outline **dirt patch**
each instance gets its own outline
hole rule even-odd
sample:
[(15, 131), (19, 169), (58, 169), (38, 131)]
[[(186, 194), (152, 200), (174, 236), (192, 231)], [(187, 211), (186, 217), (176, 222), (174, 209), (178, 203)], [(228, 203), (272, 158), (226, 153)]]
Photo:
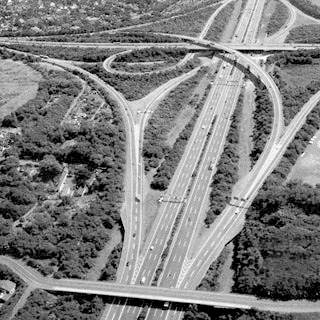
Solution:
[[(63, 71), (65, 70), (61, 67), (54, 65), (53, 65), (49, 63), (44, 62), (40, 62), (39, 65), (44, 68), (48, 70), (52, 70)], [(83, 63), (82, 62), (80, 63), (79, 64), (79, 65)]]
[(233, 243), (229, 243), (226, 247), (227, 253), (227, 258), (224, 264), (223, 265), (221, 272), (218, 278), (218, 283), (219, 283), (217, 292), (228, 293), (230, 293), (234, 282), (233, 279), (234, 270), (231, 267), (233, 260), (233, 255), (234, 247)]
[(176, 123), (172, 130), (169, 133), (166, 142), (172, 147), (174, 143), (178, 137), (180, 133), (188, 123), (191, 119), (194, 113), (194, 109), (188, 106), (183, 110), (179, 116), (176, 121)]
[(0, 82), (1, 86), (0, 99), (0, 117), (3, 117), (9, 114), (23, 105), (28, 101), (35, 97), (38, 89), (38, 83), (41, 79), (41, 75), (30, 67), (20, 62), (9, 60), (0, 60)]
[(144, 231), (144, 237), (143, 241), (145, 241), (152, 226), (155, 220), (159, 210), (159, 203), (158, 201), (162, 193), (162, 192), (151, 189), (150, 184), (152, 180), (152, 178), (156, 171), (156, 169), (152, 169), (147, 175), (144, 180), (144, 187), (143, 185), (144, 193), (143, 206), (144, 218), (144, 222), (145, 226)]
[(258, 35), (258, 39), (262, 41), (265, 38), (266, 34), (266, 29), (269, 23), (270, 19), (273, 14), (276, 7), (276, 1), (272, 0), (268, 2), (267, 1), (264, 8), (262, 17), (259, 28)]
[(122, 240), (122, 236), (120, 231), (118, 228), (114, 228), (109, 235), (110, 235), (110, 239), (105, 246), (99, 253), (98, 257), (94, 259), (93, 260), (93, 266), (89, 271), (86, 276), (86, 280), (93, 281), (97, 281), (99, 278), (101, 274), (101, 270), (105, 267), (107, 260), (112, 251)]
[(224, 30), (220, 41), (222, 42), (226, 42), (230, 41), (233, 35), (238, 23), (240, 15), (241, 15), (241, 2), (243, 1), (237, 1), (236, 3), (232, 14), (227, 25)]
[(239, 163), (239, 178), (244, 177), (249, 171), (251, 166), (250, 155), (253, 145), (251, 137), (252, 132), (254, 123), (252, 118), (252, 114), (255, 107), (254, 101), (255, 99), (254, 86), (252, 82), (248, 81), (246, 83), (246, 90), (244, 90), (243, 108), (242, 115), (240, 130), (239, 143), (239, 156), (240, 154)]
[(304, 183), (307, 183), (313, 186), (320, 183), (320, 130), (314, 135), (314, 140), (310, 140), (309, 144), (305, 150), (298, 159), (295, 164), (292, 168), (288, 176), (287, 181), (292, 180), (300, 180)]

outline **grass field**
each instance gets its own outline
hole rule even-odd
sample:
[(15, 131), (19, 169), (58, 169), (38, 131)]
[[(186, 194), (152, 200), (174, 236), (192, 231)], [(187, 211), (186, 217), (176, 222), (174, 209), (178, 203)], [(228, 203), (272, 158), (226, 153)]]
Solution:
[(0, 97), (0, 118), (1, 118), (9, 114), (13, 111), (17, 109), (31, 99), (35, 97), (38, 87), (38, 83), (42, 76), (31, 68), (21, 63), (10, 60), (0, 60), (0, 82), (1, 86)]
[(315, 5), (316, 5), (320, 6), (319, 0), (310, 0), (312, 4), (313, 3)]
[(300, 180), (313, 186), (320, 183), (320, 131), (318, 131), (313, 142), (306, 148), (305, 153), (301, 155), (298, 159), (296, 163), (293, 167), (288, 177), (288, 180)]
[(319, 81), (320, 79), (320, 59), (313, 59), (313, 64), (311, 65), (290, 65), (282, 69), (282, 76), (285, 81), (289, 84), (296, 87), (303, 87), (309, 84), (310, 82), (315, 81)]
[(147, 32), (159, 32), (171, 34), (179, 34), (191, 36), (198, 36), (201, 32), (206, 22), (210, 17), (218, 8), (220, 4), (208, 7), (207, 7), (182, 16), (173, 18), (169, 20), (162, 22), (156, 22), (153, 24), (148, 26), (138, 27), (132, 30)]

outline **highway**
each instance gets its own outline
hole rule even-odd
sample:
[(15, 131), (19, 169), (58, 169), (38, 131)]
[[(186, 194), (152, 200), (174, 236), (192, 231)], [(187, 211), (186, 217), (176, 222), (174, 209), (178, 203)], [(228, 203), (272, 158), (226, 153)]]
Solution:
[(9, 267), (28, 283), (38, 288), (55, 291), (92, 294), (140, 299), (155, 301), (168, 301), (186, 304), (192, 303), (225, 308), (242, 308), (246, 309), (255, 308), (261, 310), (269, 310), (283, 312), (320, 312), (320, 302), (301, 301), (299, 305), (294, 301), (282, 302), (275, 302), (267, 300), (260, 300), (252, 296), (235, 294), (226, 294), (189, 290), (181, 290), (168, 288), (154, 287), (145, 287), (137, 285), (127, 285), (100, 281), (96, 282), (82, 280), (60, 279), (52, 279), (43, 277), (40, 273), (18, 261), (5, 256), (0, 256), (0, 263)]
[[(320, 98), (320, 94), (315, 95), (303, 108), (284, 132), (282, 113), (282, 105), (279, 91), (271, 78), (249, 58), (238, 51), (260, 51), (295, 50), (302, 48), (312, 49), (320, 46), (292, 44), (286, 45), (273, 44), (261, 45), (253, 43), (255, 38), (263, 8), (264, 1), (248, 0), (247, 7), (235, 33), (232, 43), (218, 44), (199, 38), (183, 37), (195, 43), (177, 43), (169, 45), (212, 48), (227, 52), (227, 58), (250, 67), (250, 71), (258, 76), (267, 87), (271, 95), (274, 106), (274, 119), (272, 133), (263, 153), (254, 167), (245, 179), (241, 180), (235, 189), (237, 198), (247, 200), (233, 200), (210, 228), (203, 233), (200, 239), (201, 245), (199, 249), (195, 246), (205, 213), (205, 200), (208, 196), (210, 183), (214, 170), (209, 169), (210, 163), (216, 164), (222, 151), (232, 115), (242, 82), (242, 74), (230, 64), (223, 62), (215, 79), (213, 85), (183, 157), (166, 194), (176, 201), (162, 203), (151, 231), (143, 246), (142, 240), (144, 229), (142, 204), (143, 196), (143, 178), (144, 172), (141, 151), (143, 143), (143, 132), (151, 112), (155, 108), (159, 100), (183, 80), (195, 74), (196, 70), (180, 77), (161, 87), (145, 106), (140, 116), (135, 115), (122, 95), (93, 75), (88, 76), (108, 91), (121, 107), (125, 117), (128, 145), (126, 178), (129, 182), (126, 191), (126, 203), (122, 216), (126, 233), (121, 261), (118, 271), (118, 281), (123, 284), (115, 284), (69, 280), (50, 280), (33, 276), (32, 280), (40, 287), (52, 290), (101, 294), (119, 297), (186, 303), (194, 303), (233, 308), (251, 308), (287, 312), (304, 312), (319, 311), (319, 304), (306, 302), (272, 302), (242, 295), (224, 295), (190, 290), (186, 288), (195, 288), (206, 272), (209, 266), (219, 255), (224, 246), (241, 230), (245, 212), (265, 180), (277, 164), (294, 135), (303, 124), (306, 116), (312, 109)], [(183, 214), (158, 283), (159, 287), (151, 287), (138, 285), (143, 277), (146, 285), (151, 284), (177, 216), (183, 210)], [(120, 305), (114, 305), (107, 310), (107, 319), (136, 319), (141, 308), (127, 308)], [(162, 312), (159, 317), (156, 309), (150, 308), (146, 319), (167, 319), (170, 313), (171, 319), (179, 319), (182, 315), (175, 310)], [(68, 68), (75, 68), (88, 75), (84, 70), (51, 58), (50, 61)], [(30, 277), (21, 265), (15, 266), (26, 278)], [(192, 175), (197, 167), (197, 175), (193, 181)], [(213, 133), (207, 137), (211, 127)], [(6, 262), (4, 257), (0, 257), (0, 261)], [(9, 260), (10, 266), (16, 263)], [(217, 119), (212, 128), (213, 119)], [(135, 201), (137, 194), (140, 201)], [(202, 155), (205, 144), (207, 146)], [(136, 285), (126, 286), (131, 283)]]
[[(211, 182), (214, 171), (208, 169), (211, 162), (214, 158), (214, 167), (221, 154), (229, 127), (229, 120), (237, 100), (243, 75), (239, 70), (232, 68), (230, 64), (224, 69), (228, 72), (224, 81), (229, 82), (234, 86), (227, 87), (224, 98), (226, 102), (218, 113), (218, 122), (216, 127), (216, 131), (212, 134), (212, 138), (208, 145), (204, 159), (200, 167), (196, 181), (188, 199), (188, 204), (179, 227), (177, 231), (163, 271), (160, 277), (160, 285), (168, 287), (181, 287), (185, 288), (190, 287), (195, 288), (201, 279), (197, 283), (191, 282), (193, 275), (202, 265), (204, 260), (209, 253), (211, 248), (206, 243), (206, 250), (193, 259), (192, 254), (200, 232), (203, 223), (206, 206), (206, 201), (209, 195)], [(255, 38), (264, 4), (263, 2), (249, 1), (247, 7), (235, 33), (233, 40), (234, 42), (251, 41)], [(226, 243), (225, 239), (229, 236), (223, 231), (217, 232), (217, 226), (211, 229), (213, 239), (212, 244), (218, 243), (221, 250)], [(157, 310), (153, 309), (148, 314), (147, 319), (153, 319), (180, 318), (181, 314), (175, 314), (176, 310), (171, 311), (161, 316), (157, 315)], [(218, 225), (222, 226), (234, 218), (235, 213), (233, 212), (220, 219)], [(183, 281), (188, 278), (191, 281)]]
[[(223, 90), (216, 87), (217, 92), (207, 99), (212, 106), (212, 114), (206, 114), (207, 122), (199, 122), (198, 128), (209, 128), (214, 115), (222, 115), (222, 108), (225, 115), (217, 119), (223, 119), (219, 125), (215, 126), (209, 142), (210, 148), (205, 152), (204, 160), (200, 166), (198, 175), (195, 181), (193, 188), (187, 201), (182, 220), (177, 231), (162, 274), (159, 280), (160, 285), (168, 287), (173, 286), (180, 285), (185, 274), (189, 269), (190, 261), (184, 257), (186, 253), (194, 242), (203, 220), (203, 214), (200, 214), (205, 199), (204, 196), (208, 193), (211, 177), (210, 172), (208, 175), (208, 167), (214, 156), (217, 160), (221, 152), (228, 127), (225, 122), (229, 119), (238, 96), (235, 92), (239, 92), (239, 81), (241, 77), (241, 73), (233, 69), (231, 65), (225, 64), (217, 78), (219, 82), (224, 83), (228, 80), (237, 86), (225, 86)], [(183, 203), (169, 203), (165, 208), (165, 214), (159, 213), (157, 222), (151, 233), (152, 237), (146, 241), (148, 245), (145, 261), (141, 268), (138, 279), (145, 278), (145, 283), (151, 283), (154, 274), (160, 262), (161, 256), (171, 231), (170, 227), (174, 224), (175, 218), (180, 211), (183, 210)], [(182, 160), (182, 164), (177, 171), (175, 177), (179, 177), (179, 173), (183, 171), (184, 175), (177, 179), (180, 185), (171, 184), (173, 190), (169, 189), (167, 193), (175, 196), (181, 199), (185, 199), (187, 191), (191, 181), (191, 176), (198, 162), (200, 154), (205, 142), (206, 132), (203, 133), (203, 137), (198, 134), (199, 130), (194, 132), (197, 138), (190, 137), (191, 148), (186, 150), (184, 160), (186, 157), (190, 161), (194, 160), (193, 168), (189, 163)], [(252, 20), (253, 28), (257, 29), (259, 16), (261, 15), (261, 8), (264, 5), (259, 1), (260, 7), (255, 0), (248, 3), (253, 7), (247, 11), (250, 15), (253, 14), (256, 5), (259, 10), (258, 18), (250, 19), (245, 15), (244, 22)], [(255, 38), (255, 32), (247, 29), (246, 23), (240, 24), (236, 41), (242, 41), (246, 34), (247, 39)], [(134, 319), (139, 313), (135, 310), (130, 309), (125, 312), (122, 309), (119, 314), (113, 314), (113, 318), (120, 318), (121, 314), (123, 319)], [(152, 310), (148, 315), (147, 319), (160, 318), (156, 314), (156, 310)], [(212, 97), (221, 93), (221, 100), (213, 101)], [(181, 268), (182, 278), (179, 275), (179, 267)], [(231, 97), (231, 101), (226, 101), (228, 96)], [(196, 144), (192, 149), (192, 145), (196, 140)], [(183, 167), (186, 162), (189, 166)]]

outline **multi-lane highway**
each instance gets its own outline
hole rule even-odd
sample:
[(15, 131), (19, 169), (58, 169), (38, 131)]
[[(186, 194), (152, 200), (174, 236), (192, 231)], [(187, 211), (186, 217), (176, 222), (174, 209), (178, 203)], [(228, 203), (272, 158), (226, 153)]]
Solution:
[[(116, 47), (131, 48), (153, 46), (166, 46), (212, 48), (227, 52), (226, 60), (249, 66), (252, 73), (259, 77), (269, 90), (274, 107), (274, 121), (271, 135), (263, 153), (250, 173), (235, 188), (237, 198), (232, 201), (209, 229), (198, 238), (205, 212), (206, 200), (210, 191), (209, 187), (215, 166), (221, 154), (230, 123), (230, 119), (242, 84), (242, 73), (231, 64), (223, 62), (218, 72), (179, 166), (167, 191), (168, 197), (176, 201), (163, 202), (160, 207), (160, 211), (144, 244), (142, 242), (144, 232), (143, 201), (143, 183), (142, 178), (144, 174), (142, 154), (143, 132), (151, 111), (156, 107), (158, 101), (168, 92), (182, 81), (195, 74), (196, 70), (171, 81), (158, 89), (145, 105), (139, 116), (133, 112), (126, 100), (116, 91), (98, 78), (79, 69), (111, 94), (122, 108), (125, 118), (128, 145), (126, 201), (122, 216), (126, 234), (117, 280), (123, 284), (108, 284), (104, 283), (64, 280), (49, 280), (30, 273), (25, 267), (1, 256), (0, 261), (16, 268), (19, 274), (32, 281), (42, 288), (61, 291), (83, 292), (130, 298), (187, 303), (195, 303), (225, 307), (250, 308), (288, 312), (320, 311), (319, 303), (275, 303), (240, 295), (224, 295), (191, 291), (201, 280), (212, 262), (216, 259), (223, 248), (240, 230), (246, 210), (266, 178), (277, 164), (294, 135), (303, 124), (306, 116), (312, 109), (320, 98), (320, 92), (310, 100), (293, 120), (284, 134), (280, 93), (272, 79), (257, 65), (249, 58), (239, 52), (239, 50), (296, 50), (300, 45), (254, 44), (263, 9), (265, 0), (248, 0), (232, 40), (231, 44), (217, 44), (203, 39), (213, 19), (212, 17), (198, 38), (177, 36), (189, 40), (193, 43), (143, 44), (89, 44), (61, 43), (61, 45), (72, 46)], [(119, 304), (115, 304), (107, 309), (103, 319), (137, 319), (141, 307), (125, 307)], [(159, 266), (178, 214), (182, 215), (173, 240), (157, 284), (161, 287), (149, 287)], [(176, 310), (158, 313), (157, 309), (149, 308), (146, 319), (180, 319), (181, 313)], [(71, 68), (78, 68), (58, 60), (50, 61)], [(301, 48), (315, 49), (316, 45), (302, 45)], [(57, 45), (57, 43), (39, 42), (46, 45)], [(226, 0), (224, 6), (231, 1)], [(126, 286), (130, 283), (137, 285)]]

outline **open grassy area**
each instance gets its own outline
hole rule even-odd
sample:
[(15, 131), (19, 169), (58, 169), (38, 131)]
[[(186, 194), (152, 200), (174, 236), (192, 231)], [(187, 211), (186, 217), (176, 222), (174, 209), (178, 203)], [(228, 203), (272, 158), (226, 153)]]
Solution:
[(0, 118), (2, 118), (18, 108), (31, 99), (35, 97), (38, 89), (38, 83), (41, 78), (41, 74), (34, 70), (30, 67), (20, 62), (9, 60), (0, 60), (0, 82), (1, 86), (0, 97)]
[(221, 5), (215, 5), (213, 6), (207, 7), (182, 16), (172, 18), (172, 19), (163, 22), (155, 23), (151, 25), (136, 28), (133, 30), (148, 32), (160, 32), (174, 34), (178, 34), (192, 36), (196, 36), (200, 34), (206, 22), (210, 17), (218, 8)]
[(282, 74), (283, 80), (285, 80), (289, 85), (297, 87), (300, 86), (306, 86), (311, 83), (309, 82), (316, 81), (320, 81), (320, 59), (314, 59), (312, 64), (300, 65), (296, 64), (298, 65), (291, 64), (283, 68), (282, 69)]
[(285, 40), (286, 44), (291, 42), (296, 43), (320, 43), (320, 24), (307, 24), (309, 25), (304, 25), (298, 26), (290, 30), (289, 34), (288, 35)]

